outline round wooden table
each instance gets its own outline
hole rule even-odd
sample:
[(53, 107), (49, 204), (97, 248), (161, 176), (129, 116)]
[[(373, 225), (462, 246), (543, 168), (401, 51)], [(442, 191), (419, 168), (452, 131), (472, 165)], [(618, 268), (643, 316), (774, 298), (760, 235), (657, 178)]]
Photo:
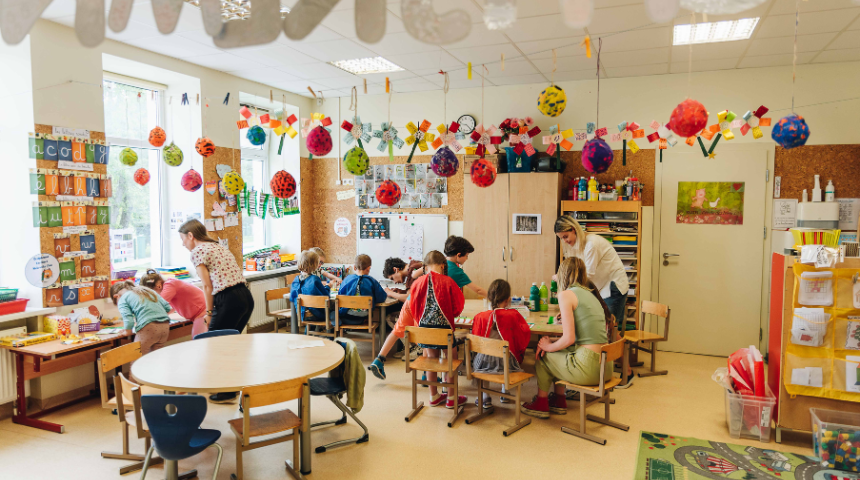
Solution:
[[(246, 387), (269, 384), (300, 378), (316, 377), (337, 367), (344, 360), (344, 348), (330, 340), (302, 335), (272, 334), (234, 335), (189, 341), (169, 346), (143, 356), (133, 364), (131, 371), (134, 378), (143, 384), (170, 392), (195, 392), (202, 393), (235, 392)], [(303, 429), (301, 436), (301, 473), (308, 475), (311, 471), (310, 405), (304, 406), (299, 398), (299, 412), (308, 412), (302, 415)], [(322, 341), (324, 346), (296, 348), (314, 342)]]

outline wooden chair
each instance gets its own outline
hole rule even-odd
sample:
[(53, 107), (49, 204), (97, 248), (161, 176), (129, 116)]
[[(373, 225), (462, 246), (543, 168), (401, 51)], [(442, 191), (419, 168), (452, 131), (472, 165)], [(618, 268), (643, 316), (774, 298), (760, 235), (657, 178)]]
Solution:
[[(293, 462), (286, 461), (286, 468), (294, 478), (303, 478), (299, 473), (298, 464), (300, 460), (299, 445), (300, 434), (303, 430), (302, 419), (307, 416), (310, 403), (307, 379), (296, 379), (277, 383), (243, 388), (240, 401), (243, 408), (243, 417), (227, 421), (236, 437), (236, 474), (230, 477), (237, 480), (243, 479), (243, 465), (242, 460), (243, 452), (291, 440), (293, 444)], [(251, 416), (251, 409), (285, 402), (302, 398), (303, 410), (300, 417), (289, 409), (285, 409)], [(292, 429), (292, 434), (282, 435), (252, 442), (251, 437), (272, 435)]]
[[(149, 453), (151, 445), (151, 436), (142, 414), (141, 403), (142, 389), (140, 385), (130, 381), (120, 372), (114, 378), (114, 383), (116, 394), (118, 414), (121, 423), (125, 425), (130, 425), (136, 429), (137, 439), (144, 439), (145, 443), (145, 450)], [(144, 461), (124, 467), (125, 473), (121, 468), (121, 474), (126, 473), (144, 468)], [(159, 457), (149, 458), (148, 465), (151, 466), (157, 464), (163, 463), (163, 459)], [(161, 392), (150, 388), (148, 394), (161, 394)]]
[[(578, 431), (565, 427), (561, 427), (562, 432), (574, 435), (602, 445), (606, 445), (606, 440), (586, 433), (586, 419), (627, 431), (629, 430), (629, 426), (610, 420), (610, 410), (611, 400), (610, 395), (615, 386), (621, 384), (621, 379), (612, 377), (606, 381), (607, 363), (616, 361), (625, 354), (624, 339), (605, 345), (601, 348), (600, 360), (600, 382), (598, 386), (584, 386), (562, 381), (556, 381), (579, 393), (580, 417), (580, 427)], [(593, 403), (603, 403), (605, 407), (604, 417), (598, 417), (586, 414), (586, 408)], [(586, 401), (588, 396), (597, 397), (591, 402)]]
[[(120, 468), (120, 475), (141, 469), (145, 454), (134, 454), (129, 452), (129, 432), (125, 412), (133, 409), (133, 402), (127, 391), (122, 403), (118, 401), (121, 389), (115, 389), (114, 396), (110, 396), (109, 389), (111, 382), (110, 378), (117, 369), (136, 360), (141, 357), (140, 342), (133, 342), (101, 353), (97, 361), (98, 366), (100, 394), (103, 408), (111, 410), (116, 409), (122, 431), (122, 452), (118, 453), (110, 452), (101, 452), (102, 458), (130, 460), (138, 462)], [(147, 387), (143, 387), (143, 394), (159, 394), (161, 391)]]
[[(300, 329), (304, 328), (306, 335), (311, 335), (335, 338), (338, 334), (339, 326), (337, 323), (338, 318), (335, 316), (335, 325), (331, 325), (330, 312), (331, 299), (327, 296), (313, 296), (300, 294), (298, 296), (296, 310), (300, 318), (299, 325)], [(325, 317), (324, 321), (318, 321), (308, 313), (307, 315), (301, 315), (301, 307), (310, 308), (320, 308), (325, 310)], [(309, 326), (320, 326), (324, 327), (324, 331), (310, 331)], [(338, 306), (338, 302), (335, 298), (333, 307), (337, 312)], [(332, 329), (332, 333), (327, 332)]]
[[(666, 305), (644, 300), (641, 305), (642, 316), (639, 327), (643, 329), (645, 322), (646, 314), (665, 319), (663, 335), (653, 333), (647, 329), (639, 330), (633, 330), (625, 332), (624, 337), (630, 344), (629, 348), (634, 348), (640, 351), (644, 351), (650, 354), (651, 360), (650, 371), (642, 373), (638, 373), (638, 377), (645, 377), (659, 375), (666, 375), (668, 371), (656, 371), (656, 344), (668, 340), (670, 313), (670, 308)], [(650, 343), (650, 348), (643, 347), (640, 343)], [(657, 330), (659, 333), (659, 324)]]
[[(373, 321), (373, 297), (367, 296), (358, 296), (338, 295), (336, 299), (338, 306), (335, 312), (336, 320), (336, 324), (339, 325), (338, 335), (342, 337), (346, 337), (356, 341), (371, 342), (372, 346), (371, 354), (376, 355), (376, 340), (377, 336), (375, 332), (380, 323)], [(339, 312), (340, 308), (360, 309), (368, 311), (367, 323), (359, 325), (345, 325), (340, 323)], [(347, 337), (347, 332), (351, 330), (354, 331), (365, 331), (370, 333), (370, 338), (361, 338)]]
[[(518, 407), (521, 403), (521, 386), (534, 376), (528, 372), (509, 372), (510, 359), (509, 341), (487, 338), (469, 334), (466, 339), (465, 350), (467, 378), (472, 381), (473, 377), (478, 380), (478, 395), (480, 412), (466, 419), (465, 424), (471, 424), (494, 412), (494, 407), (484, 408), (483, 399), (483, 392), (485, 392), (515, 401), (515, 424), (503, 432), (504, 437), (510, 435), (525, 426), (531, 423), (531, 418), (521, 422), (521, 411)], [(501, 358), (504, 363), (504, 370), (502, 374), (496, 374), (472, 372), (472, 353), (478, 353), (495, 357)], [(484, 382), (504, 384), (505, 392), (484, 388)], [(512, 389), (516, 391), (515, 396), (509, 393)]]
[[(274, 317), (274, 333), (279, 333), (279, 321), (286, 318), (288, 326), (292, 315), (289, 299), (285, 298), (291, 291), (291, 287), (285, 287), (266, 291), (265, 294), (265, 305), (266, 315), (269, 317)], [(270, 301), (281, 300), (287, 301), (287, 309), (270, 310)]]
[[(448, 398), (452, 398), (452, 392), (455, 403), (459, 400), (458, 389), (458, 376), (457, 371), (463, 360), (455, 359), (453, 355), (454, 331), (440, 328), (426, 328), (410, 326), (406, 328), (404, 337), (405, 351), (410, 352), (410, 343), (419, 343), (429, 345), (447, 345), (447, 358), (428, 358), (422, 356), (413, 361), (406, 361), (406, 373), (412, 373), (412, 410), (404, 419), (408, 422), (416, 416), (423, 407), (423, 402), (417, 402), (417, 385), (434, 385), (448, 388)], [(447, 373), (452, 380), (449, 384), (440, 380), (433, 382), (427, 380), (418, 380), (417, 371), (428, 372)], [(448, 423), (448, 427), (452, 427), (456, 420), (463, 412), (465, 405), (460, 404), (455, 407), (455, 413)]]

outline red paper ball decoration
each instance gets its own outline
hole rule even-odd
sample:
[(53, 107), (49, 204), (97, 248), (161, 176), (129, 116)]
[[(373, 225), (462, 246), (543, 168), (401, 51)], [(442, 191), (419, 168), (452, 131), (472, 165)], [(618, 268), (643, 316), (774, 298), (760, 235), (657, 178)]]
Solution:
[(306, 141), (307, 148), (312, 155), (317, 156), (323, 156), (329, 153), (332, 148), (332, 139), (328, 130), (321, 126), (316, 126), (308, 135)]
[(133, 178), (135, 182), (142, 186), (146, 185), (150, 179), (150, 175), (148, 171), (144, 168), (140, 168), (135, 171)]
[(398, 184), (391, 180), (386, 180), (378, 186), (375, 192), (375, 196), (379, 203), (388, 206), (392, 206), (398, 203), (401, 198), (401, 190)]
[(483, 188), (491, 186), (495, 182), (497, 174), (497, 170), (495, 166), (486, 159), (480, 159), (472, 163), (471, 172), (471, 181), (479, 187)]
[(586, 142), (582, 150), (582, 165), (589, 173), (603, 173), (611, 166), (614, 156), (612, 149), (605, 141), (600, 138), (595, 138)]
[(182, 176), (181, 181), (181, 185), (183, 189), (190, 192), (194, 192), (198, 190), (202, 185), (202, 179), (199, 173), (192, 169), (191, 169)]
[(703, 105), (698, 101), (691, 99), (687, 99), (679, 104), (673, 111), (670, 117), (670, 121), (667, 126), (674, 132), (683, 138), (687, 138), (695, 135), (702, 131), (707, 125), (709, 114)]
[(804, 145), (808, 139), (811, 131), (801, 115), (792, 114), (779, 120), (772, 129), (772, 139), (784, 148), (789, 149)]
[(211, 139), (207, 137), (203, 137), (198, 139), (195, 145), (195, 149), (200, 155), (204, 157), (208, 157), (214, 154), (216, 148), (214, 143)]
[(166, 134), (164, 130), (160, 127), (156, 126), (156, 127), (152, 129), (149, 135), (149, 143), (156, 147), (162, 147), (166, 140)]
[(270, 185), (273, 195), (278, 198), (285, 199), (291, 198), (296, 192), (296, 182), (293, 176), (289, 173), (283, 170), (276, 172), (271, 181)]
[(458, 170), (459, 162), (455, 153), (446, 146), (442, 146), (431, 158), (431, 168), (433, 172), (442, 177), (452, 177)]

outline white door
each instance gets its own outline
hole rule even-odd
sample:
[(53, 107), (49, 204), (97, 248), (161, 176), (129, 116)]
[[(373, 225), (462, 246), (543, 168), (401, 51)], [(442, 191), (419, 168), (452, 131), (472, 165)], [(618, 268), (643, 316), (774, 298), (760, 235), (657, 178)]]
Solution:
[[(699, 151), (679, 152), (680, 148), (670, 149), (663, 154), (659, 263), (659, 302), (671, 307), (669, 339), (660, 348), (669, 351), (710, 355), (727, 356), (740, 348), (759, 344), (763, 252), (765, 247), (764, 240), (767, 151), (759, 146), (727, 146), (719, 144), (715, 160), (704, 157)], [(742, 224), (727, 224), (721, 223), (737, 221), (742, 197)]]

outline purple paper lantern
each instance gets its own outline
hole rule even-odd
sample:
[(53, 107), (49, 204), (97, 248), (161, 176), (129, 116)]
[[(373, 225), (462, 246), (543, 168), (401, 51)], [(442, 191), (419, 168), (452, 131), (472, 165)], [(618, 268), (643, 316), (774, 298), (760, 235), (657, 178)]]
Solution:
[(605, 172), (611, 165), (614, 159), (614, 155), (612, 149), (605, 141), (600, 138), (595, 138), (586, 142), (582, 150), (582, 165), (588, 172), (597, 174)]
[(455, 153), (446, 146), (442, 146), (433, 156), (431, 160), (431, 168), (433, 172), (442, 177), (452, 177), (458, 170), (459, 162)]

